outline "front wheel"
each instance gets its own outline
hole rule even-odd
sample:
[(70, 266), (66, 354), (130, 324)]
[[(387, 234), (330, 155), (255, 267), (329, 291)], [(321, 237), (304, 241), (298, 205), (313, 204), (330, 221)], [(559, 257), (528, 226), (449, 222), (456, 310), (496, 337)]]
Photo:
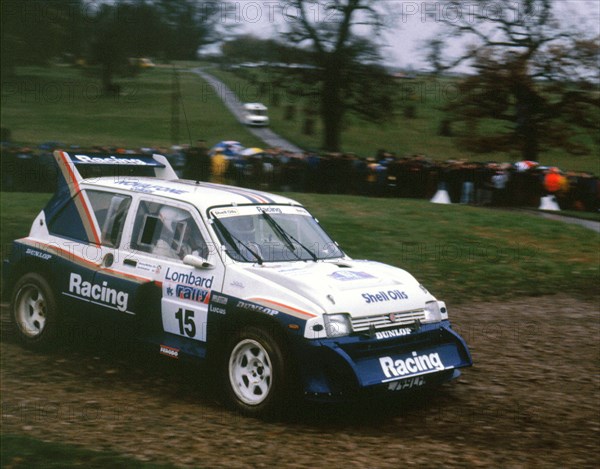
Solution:
[(282, 347), (277, 339), (263, 329), (252, 327), (247, 327), (238, 332), (230, 343), (226, 357), (226, 371), (225, 388), (229, 403), (236, 409), (247, 415), (260, 416), (274, 416), (279, 412), (289, 383), (289, 365), (285, 360), (285, 354)]
[(19, 279), (15, 286), (11, 304), (12, 319), (15, 325), (19, 339), (26, 346), (33, 349), (46, 349), (55, 344), (58, 332), (58, 316), (55, 297), (47, 281), (40, 275), (33, 273), (28, 273)]

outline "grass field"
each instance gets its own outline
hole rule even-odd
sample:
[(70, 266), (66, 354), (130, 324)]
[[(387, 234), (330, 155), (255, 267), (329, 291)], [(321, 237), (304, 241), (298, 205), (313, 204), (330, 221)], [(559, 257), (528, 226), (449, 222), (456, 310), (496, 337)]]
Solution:
[[(18, 68), (16, 78), (3, 82), (1, 117), (3, 127), (10, 129), (15, 142), (34, 146), (45, 141), (60, 141), (67, 144), (88, 145), (111, 145), (132, 148), (145, 146), (166, 147), (171, 146), (172, 67), (159, 66), (136, 77), (116, 77), (115, 81), (121, 86), (121, 95), (112, 97), (102, 96), (99, 78), (85, 74), (82, 70), (66, 66)], [(436, 135), (443, 114), (440, 107), (456, 99), (456, 88), (451, 80), (420, 79), (398, 81), (398, 111), (384, 124), (378, 125), (364, 122), (351, 115), (347, 119), (342, 138), (343, 149), (365, 157), (374, 155), (377, 149), (383, 148), (401, 155), (422, 153), (438, 160), (455, 159), (514, 161), (520, 159), (518, 155), (496, 154), (477, 155), (464, 152), (455, 143), (455, 139)], [(248, 147), (264, 145), (232, 116), (224, 106), (218, 94), (190, 70), (201, 63), (179, 63), (181, 91), (187, 122), (181, 108), (178, 144), (189, 143), (188, 124), (192, 140), (203, 138), (211, 145), (221, 140), (238, 140)], [(321, 146), (320, 125), (317, 120), (315, 135), (309, 136), (302, 134), (303, 110), (307, 103), (289, 94), (281, 94), (280, 106), (272, 106), (273, 77), (256, 69), (242, 71), (242, 77), (206, 64), (209, 70), (228, 84), (243, 101), (262, 101), (268, 105), (273, 130), (301, 147), (317, 149)], [(549, 152), (540, 158), (542, 164), (559, 166), (564, 169), (585, 170), (600, 174), (600, 149), (596, 143), (593, 154), (574, 157), (558, 151)], [(297, 111), (295, 120), (284, 120), (285, 104), (295, 103)], [(403, 109), (409, 105), (415, 106), (416, 118), (404, 118)], [(257, 84), (263, 82), (266, 88), (261, 92), (260, 87), (250, 81), (252, 73)]]
[[(456, 144), (456, 139), (437, 135), (439, 126), (445, 115), (441, 108), (458, 99), (456, 79), (421, 77), (414, 80), (400, 80), (397, 84), (397, 112), (381, 125), (363, 121), (352, 115), (347, 117), (342, 137), (343, 150), (356, 153), (360, 156), (372, 156), (381, 148), (403, 155), (424, 154), (436, 160), (461, 159), (480, 161), (514, 162), (522, 159), (519, 154), (493, 153), (483, 155), (466, 152)], [(213, 67), (208, 70), (228, 85), (244, 101), (261, 101), (270, 107), (269, 114), (273, 130), (301, 147), (318, 149), (321, 145), (320, 125), (317, 121), (315, 135), (307, 136), (302, 133), (304, 119), (302, 112), (308, 103), (290, 93), (280, 92), (281, 100), (279, 106), (272, 106), (275, 78), (258, 69), (242, 69), (234, 73)], [(545, 165), (574, 170), (589, 171), (595, 174), (600, 173), (600, 147), (588, 137), (583, 140), (591, 144), (592, 151), (590, 155), (572, 156), (561, 150), (552, 150), (541, 155), (540, 162)], [(285, 120), (286, 104), (294, 104), (297, 110), (295, 120)], [(406, 118), (403, 110), (408, 106), (414, 106), (415, 118)], [(261, 81), (264, 89), (261, 94)]]
[[(111, 145), (129, 148), (171, 146), (171, 111), (173, 70), (169, 67), (159, 67), (140, 74), (137, 78), (116, 77), (114, 81), (121, 86), (121, 94), (117, 96), (102, 96), (99, 78), (85, 75), (81, 70), (65, 66), (56, 66), (48, 68), (32, 67), (20, 68), (16, 78), (2, 84), (2, 126), (11, 130), (13, 141), (34, 146), (45, 141), (57, 141), (84, 146), (89, 145)], [(182, 99), (192, 139), (203, 138), (210, 144), (221, 140), (238, 139), (248, 146), (258, 146), (261, 142), (244, 128), (226, 109), (216, 94), (209, 91), (207, 85), (199, 77), (184, 69), (179, 74)], [(182, 108), (180, 111), (178, 144), (189, 143), (188, 130)]]
[[(421, 201), (307, 194), (291, 194), (294, 198), (306, 205), (319, 219), (325, 228), (350, 256), (357, 259), (372, 259), (402, 267), (412, 273), (436, 295), (452, 303), (459, 303), (479, 299), (504, 298), (562, 293), (588, 297), (595, 295), (600, 278), (598, 242), (600, 238), (598, 234), (580, 227), (521, 214), (454, 205), (437, 205)], [(32, 220), (49, 198), (49, 194), (3, 193), (0, 207), (2, 224), (1, 237), (3, 258), (7, 255), (10, 242), (27, 234)]]

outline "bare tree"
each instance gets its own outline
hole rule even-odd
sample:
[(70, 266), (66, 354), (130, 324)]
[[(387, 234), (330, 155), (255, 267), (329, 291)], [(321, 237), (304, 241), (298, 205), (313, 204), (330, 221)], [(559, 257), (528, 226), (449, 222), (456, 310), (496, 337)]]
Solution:
[(319, 110), (324, 128), (322, 148), (335, 152), (340, 149), (342, 126), (345, 113), (352, 111), (369, 120), (380, 120), (390, 113), (392, 105), (386, 88), (389, 78), (383, 67), (379, 65), (380, 59), (375, 39), (383, 26), (381, 10), (376, 9), (374, 0), (329, 0), (319, 1), (293, 0), (289, 3), (295, 15), (290, 18), (290, 28), (287, 34), (288, 41), (298, 47), (307, 47), (311, 52), (314, 67), (303, 71), (305, 82), (314, 84), (317, 92)]
[(431, 42), (429, 61), (438, 69), (449, 69), (465, 62), (471, 64), (477, 73), (462, 80), (460, 98), (448, 107), (454, 120), (468, 123), (468, 133), (464, 133), (460, 143), (475, 151), (518, 151), (524, 159), (538, 159), (542, 151), (551, 147), (558, 147), (575, 154), (590, 151), (585, 143), (590, 137), (582, 137), (582, 133), (598, 130), (597, 123), (599, 101), (597, 91), (599, 46), (597, 37), (587, 37), (584, 32), (563, 28), (557, 18), (554, 0), (497, 0), (491, 7), (489, 2), (468, 0), (444, 4), (455, 9), (451, 14), (437, 16), (437, 20), (447, 24), (450, 37), (467, 38), (470, 42), (466, 52), (453, 60), (441, 61), (444, 54), (438, 38)]

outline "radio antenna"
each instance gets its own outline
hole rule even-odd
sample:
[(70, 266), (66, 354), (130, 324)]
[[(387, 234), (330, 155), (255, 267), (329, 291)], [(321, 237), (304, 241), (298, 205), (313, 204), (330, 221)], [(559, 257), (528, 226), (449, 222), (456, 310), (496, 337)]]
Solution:
[(179, 104), (181, 96), (178, 75), (174, 65), (172, 68), (172, 82), (171, 105), (171, 144), (175, 145), (179, 143)]
[(188, 136), (190, 143), (190, 147), (193, 146), (191, 134), (188, 120), (183, 99), (181, 99), (181, 105), (185, 121), (188, 134)]
[(172, 144), (179, 144), (179, 132), (180, 128), (179, 115), (179, 110), (180, 106), (183, 113), (186, 125), (190, 146), (193, 146), (189, 124), (185, 107), (181, 94), (181, 90), (178, 71), (173, 64), (172, 71), (173, 69), (172, 82), (172, 93), (171, 108), (172, 112), (171, 121), (171, 136)]

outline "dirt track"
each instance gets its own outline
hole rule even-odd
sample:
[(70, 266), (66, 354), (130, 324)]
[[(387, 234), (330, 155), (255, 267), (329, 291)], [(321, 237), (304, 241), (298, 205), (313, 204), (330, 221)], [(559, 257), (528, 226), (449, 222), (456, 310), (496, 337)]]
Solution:
[(15, 344), (3, 311), (2, 360), (2, 432), (24, 434), (49, 441), (64, 441), (95, 449), (109, 449), (141, 459), (187, 466), (218, 467), (399, 467), (410, 465), (421, 467), (462, 466), (503, 467), (600, 467), (600, 330), (598, 304), (559, 296), (460, 306), (450, 310), (451, 318), (471, 347), (475, 364), (456, 382), (442, 387), (436, 395), (399, 405), (388, 403), (330, 407), (308, 405), (292, 412), (285, 422), (267, 423), (235, 415), (221, 407), (210, 387), (203, 384), (194, 369), (164, 357), (151, 358), (124, 342), (100, 346), (85, 339), (68, 347), (64, 353), (36, 354), (24, 350)]

